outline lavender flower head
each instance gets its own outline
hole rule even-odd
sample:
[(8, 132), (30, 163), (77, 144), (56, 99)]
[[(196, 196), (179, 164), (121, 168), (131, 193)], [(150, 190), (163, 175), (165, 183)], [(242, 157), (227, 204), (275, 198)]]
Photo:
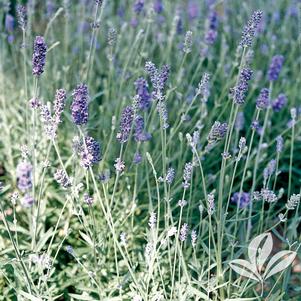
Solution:
[(44, 71), (45, 64), (46, 62), (46, 58), (47, 46), (43, 37), (42, 36), (38, 36), (35, 38), (34, 45), (34, 50), (32, 60), (32, 71), (33, 75), (38, 76), (40, 76)]
[(197, 90), (197, 94), (201, 95), (201, 99), (203, 103), (207, 103), (208, 99), (210, 95), (210, 76), (209, 74), (205, 72), (202, 77), (201, 81), (198, 86)]
[(71, 113), (73, 120), (73, 121), (76, 125), (80, 125), (85, 124), (88, 122), (88, 105), (89, 99), (88, 88), (86, 84), (79, 84), (75, 89), (72, 94), (73, 98), (73, 101), (71, 105)]
[(287, 98), (285, 94), (279, 94), (277, 98), (273, 101), (272, 106), (272, 108), (274, 112), (278, 112), (282, 110), (281, 109), (285, 106), (287, 102)]
[(207, 198), (208, 206), (208, 214), (211, 215), (215, 212), (215, 198), (213, 193), (209, 193), (211, 194), (208, 194)]
[(276, 149), (277, 153), (278, 153), (282, 152), (284, 143), (282, 136), (278, 135), (280, 136), (277, 136), (276, 141)]
[(17, 185), (19, 189), (23, 192), (28, 191), (32, 186), (32, 166), (29, 162), (25, 161), (21, 161), (17, 166), (16, 171), (17, 181)]
[(22, 5), (18, 4), (17, 6), (17, 10), (18, 22), (19, 25), (22, 30), (25, 30), (27, 22), (27, 18), (26, 7)]
[(64, 170), (60, 169), (59, 169), (55, 172), (54, 177), (54, 179), (65, 189), (71, 186), (71, 180), (68, 176)]
[(218, 15), (216, 11), (215, 10), (211, 10), (208, 17), (208, 23), (206, 32), (205, 36), (205, 40), (206, 44), (211, 45), (214, 43), (217, 37), (218, 19)]
[(144, 0), (136, 0), (133, 6), (133, 9), (136, 14), (140, 14), (142, 11), (144, 7)]
[(152, 62), (148, 61), (147, 63), (146, 61), (145, 68), (146, 72), (149, 74), (152, 84), (156, 94), (155, 93), (156, 98), (161, 98), (159, 97), (163, 90), (165, 86), (167, 80), (169, 76), (169, 73), (170, 69), (168, 65), (164, 65), (159, 71), (157, 68)]
[(110, 170), (108, 169), (106, 169), (98, 175), (98, 180), (103, 183), (105, 184), (106, 183), (110, 180)]
[(151, 136), (150, 134), (145, 132), (144, 129), (144, 119), (142, 116), (138, 115), (135, 118), (135, 128), (134, 137), (137, 142), (143, 142), (148, 140), (152, 137)]
[(232, 97), (234, 102), (239, 105), (243, 104), (245, 100), (246, 94), (246, 93), (248, 90), (248, 83), (250, 80), (252, 76), (253, 72), (251, 69), (247, 68), (243, 68), (240, 73), (238, 82), (237, 86), (236, 86), (230, 90), (230, 94)]
[(154, 4), (153, 5), (154, 11), (158, 14), (162, 13), (164, 8), (163, 3), (163, 1), (161, 0), (155, 0)]
[(148, 86), (147, 81), (143, 78), (138, 78), (135, 82), (134, 84), (136, 89), (136, 94), (139, 95), (139, 109), (144, 110), (149, 108), (150, 107), (150, 103), (151, 97), (148, 91)]
[(261, 20), (263, 15), (262, 11), (258, 10), (252, 14), (252, 15), (247, 24), (244, 28), (242, 32), (242, 38), (241, 36), (240, 46), (244, 47), (248, 47), (252, 46), (252, 44), (256, 31)]
[(157, 110), (159, 114), (160, 120), (161, 120), (163, 129), (167, 129), (169, 127), (168, 118), (168, 113), (166, 103), (167, 102), (159, 100), (157, 104)]
[(35, 201), (33, 197), (29, 194), (24, 194), (26, 195), (22, 198), (20, 200), (22, 207), (29, 208), (33, 206), (31, 205), (33, 205)]
[(133, 160), (134, 165), (135, 164), (140, 164), (142, 161), (142, 157), (140, 153), (139, 152), (135, 152)]
[(13, 32), (15, 24), (15, 22), (14, 17), (10, 14), (6, 14), (5, 21), (5, 29), (9, 32)]
[(150, 215), (149, 221), (148, 224), (150, 228), (150, 229), (154, 229), (156, 225), (157, 221), (156, 213), (154, 212), (153, 211)]
[(195, 248), (197, 243), (197, 232), (196, 230), (192, 230), (191, 235), (191, 243), (193, 248)]
[(125, 164), (123, 160), (122, 162), (122, 160), (120, 157), (116, 159), (115, 162), (114, 166), (116, 171), (116, 172), (120, 172), (120, 173), (124, 171), (125, 167)]
[(262, 89), (261, 90), (259, 96), (257, 99), (256, 103), (256, 107), (259, 109), (267, 109), (269, 105), (269, 96), (270, 94), (269, 89), (265, 88), (264, 88)]
[(284, 57), (281, 55), (277, 55), (273, 57), (269, 67), (268, 74), (268, 78), (270, 81), (274, 81), (278, 79), (284, 61)]
[(84, 193), (83, 198), (85, 203), (90, 206), (92, 205), (94, 201), (92, 195), (91, 197), (88, 193)]
[(251, 200), (250, 194), (246, 192), (242, 192), (241, 195), (239, 192), (235, 192), (231, 198), (231, 201), (237, 205), (238, 205), (239, 208), (244, 208), (248, 206)]
[(272, 159), (265, 168), (263, 172), (264, 179), (265, 181), (271, 176), (272, 176), (275, 171), (276, 167), (276, 160), (274, 159)]
[(65, 106), (66, 96), (66, 92), (64, 89), (60, 89), (56, 91), (56, 92), (54, 104), (54, 119), (56, 124), (62, 123), (61, 122), (61, 116), (63, 112)]
[(228, 128), (228, 124), (226, 123), (220, 123), (219, 121), (215, 121), (208, 135), (207, 139), (209, 144), (212, 144), (222, 139), (226, 135)]
[(124, 108), (121, 115), (120, 125), (120, 129), (118, 133), (117, 134), (117, 139), (120, 143), (124, 143), (128, 141), (131, 131), (134, 118), (134, 111), (132, 106), (128, 106)]
[(183, 175), (183, 179), (182, 186), (183, 186), (185, 190), (186, 189), (190, 187), (190, 183), (193, 169), (193, 164), (190, 162), (189, 162), (185, 164)]
[(189, 228), (187, 223), (185, 223), (181, 226), (179, 238), (181, 242), (184, 242), (187, 238)]
[(170, 186), (174, 180), (175, 176), (175, 172), (174, 168), (170, 167), (167, 171), (166, 176), (166, 181)]
[(183, 52), (187, 54), (191, 52), (192, 40), (192, 31), (187, 31), (185, 37)]
[(73, 140), (73, 147), (75, 152), (79, 155), (80, 159), (80, 164), (83, 168), (87, 169), (98, 163), (101, 159), (101, 152), (100, 145), (93, 137), (87, 136), (86, 136), (83, 141), (76, 137)]

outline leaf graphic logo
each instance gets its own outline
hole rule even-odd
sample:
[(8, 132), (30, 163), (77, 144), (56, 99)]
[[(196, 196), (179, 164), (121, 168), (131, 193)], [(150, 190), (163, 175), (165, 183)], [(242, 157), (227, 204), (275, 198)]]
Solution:
[(265, 280), (269, 278), (275, 274), (280, 272), (287, 268), (290, 264), (291, 265), (295, 258), (297, 253), (293, 251), (281, 251), (277, 253), (270, 259), (265, 268), (264, 274), (262, 271), (264, 265), (272, 251), (273, 245), (273, 241), (271, 233), (266, 233), (257, 236), (253, 239), (249, 245), (248, 249), (248, 253), (249, 261), (240, 259), (232, 260), (229, 264), (232, 269), (237, 273), (243, 276), (261, 283), (262, 285)]

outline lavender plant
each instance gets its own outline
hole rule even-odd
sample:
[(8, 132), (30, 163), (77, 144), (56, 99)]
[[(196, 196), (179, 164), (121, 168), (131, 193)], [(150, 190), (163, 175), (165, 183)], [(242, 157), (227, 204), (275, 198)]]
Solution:
[(300, 172), (301, 129), (300, 84), (300, 3), (296, 1), (249, 1), (242, 5), (240, 1), (152, 0), (108, 1), (97, 0), (0, 1), (0, 231), (0, 284), (1, 300), (130, 300), (134, 301), (185, 300), (225, 301), (230, 300), (300, 300)]

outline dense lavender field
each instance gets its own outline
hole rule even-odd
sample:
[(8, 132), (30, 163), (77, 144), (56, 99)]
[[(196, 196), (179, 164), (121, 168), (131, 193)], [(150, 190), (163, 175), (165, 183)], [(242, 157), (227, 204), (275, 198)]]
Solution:
[(300, 214), (301, 142), (301, 2), (297, 0), (127, 0), (44, 0), (0, 0), (0, 238), (0, 300), (106, 300), (157, 301), (169, 300), (194, 301), (301, 300), (301, 219)]

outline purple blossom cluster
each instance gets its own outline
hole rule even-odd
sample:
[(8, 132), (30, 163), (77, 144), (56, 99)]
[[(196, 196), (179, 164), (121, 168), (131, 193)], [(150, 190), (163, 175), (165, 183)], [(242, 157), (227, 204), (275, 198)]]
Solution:
[(32, 187), (32, 166), (29, 162), (25, 161), (21, 161), (17, 166), (16, 170), (17, 184), (18, 188), (23, 192), (25, 192), (31, 189)]
[(281, 153), (283, 149), (284, 143), (284, 139), (283, 141), (282, 135), (281, 137), (280, 135), (276, 137), (276, 149), (277, 153)]
[(156, 99), (161, 99), (162, 92), (163, 92), (166, 82), (169, 76), (170, 67), (168, 65), (164, 65), (161, 69), (162, 70), (157, 69), (157, 68), (154, 63), (153, 63), (149, 61), (145, 63), (145, 69), (149, 76), (150, 76), (151, 82), (155, 91), (154, 95), (152, 96)]
[(124, 108), (121, 115), (120, 124), (120, 129), (118, 133), (117, 134), (117, 139), (120, 143), (124, 143), (128, 141), (132, 128), (134, 117), (134, 111), (132, 106), (128, 106)]
[(166, 176), (166, 181), (170, 186), (173, 182), (175, 177), (175, 172), (174, 168), (170, 167), (167, 171)]
[(151, 136), (150, 134), (145, 132), (144, 129), (144, 119), (142, 116), (138, 115), (135, 118), (135, 128), (134, 137), (137, 142), (143, 142), (148, 140), (152, 137)]
[(144, 110), (148, 109), (150, 107), (151, 101), (151, 96), (148, 91), (148, 86), (147, 81), (143, 78), (138, 78), (135, 82), (136, 93), (139, 97), (139, 104), (138, 102), (139, 109)]
[(17, 7), (17, 14), (19, 27), (23, 30), (25, 30), (27, 22), (27, 16), (26, 7), (22, 5), (18, 4)]
[(205, 36), (205, 42), (210, 45), (211, 45), (215, 42), (217, 37), (218, 21), (218, 15), (216, 11), (215, 10), (211, 10), (208, 16), (208, 23), (207, 28), (208, 26)]
[(228, 124), (226, 123), (220, 123), (219, 121), (215, 121), (207, 137), (208, 143), (211, 144), (212, 144), (222, 139), (226, 134), (228, 130)]
[(153, 6), (154, 10), (157, 14), (161, 14), (162, 13), (164, 8), (163, 1), (164, 0), (155, 0)]
[(133, 9), (136, 14), (140, 14), (142, 11), (144, 7), (144, 0), (136, 0), (133, 6)]
[(190, 187), (191, 177), (192, 177), (193, 165), (191, 162), (187, 162), (189, 163), (185, 163), (185, 165), (183, 173), (183, 180), (182, 185), (184, 189), (186, 189)]
[(256, 107), (259, 109), (267, 109), (269, 105), (269, 100), (270, 94), (269, 89), (265, 88), (264, 88), (262, 89), (261, 90), (259, 96), (257, 99), (256, 103)]
[(38, 36), (35, 38), (34, 45), (34, 50), (32, 58), (32, 71), (33, 75), (38, 76), (40, 76), (44, 71), (45, 64), (46, 62), (46, 58), (47, 46), (43, 37), (42, 36)]
[(48, 139), (53, 140), (56, 136), (57, 129), (59, 125), (62, 121), (61, 117), (65, 106), (66, 96), (66, 91), (62, 89), (60, 89), (56, 91), (56, 93), (54, 103), (54, 114), (52, 115), (47, 105), (43, 105), (41, 104), (39, 105), (40, 113), (41, 120), (43, 124), (45, 133)]
[(58, 89), (56, 92), (54, 103), (54, 121), (57, 125), (62, 122), (61, 116), (62, 114), (64, 109), (67, 96), (66, 95), (66, 91), (63, 89)]
[(73, 120), (73, 122), (77, 125), (82, 125), (87, 123), (88, 121), (88, 107), (89, 97), (88, 88), (86, 84), (79, 84), (74, 90), (72, 94), (73, 98), (73, 101), (71, 105), (71, 113)]
[(247, 24), (244, 28), (242, 34), (241, 40), (240, 42), (240, 46), (245, 47), (251, 47), (253, 42), (254, 37), (262, 18), (263, 13), (259, 10), (258, 10), (254, 12), (253, 13)]
[(59, 169), (55, 172), (54, 177), (54, 178), (58, 184), (59, 184), (65, 189), (71, 186), (71, 179), (70, 179), (65, 171), (61, 169)]
[(249, 204), (251, 200), (250, 194), (246, 192), (238, 193), (240, 192), (236, 192), (232, 195), (231, 200), (232, 202), (236, 204), (239, 208), (246, 208)]
[(101, 159), (101, 150), (99, 142), (96, 141), (93, 137), (87, 136), (82, 140), (77, 137), (76, 136), (73, 140), (73, 148), (75, 152), (80, 158), (80, 164), (83, 168), (87, 169), (98, 163)]
[(272, 176), (275, 171), (276, 167), (276, 160), (274, 159), (272, 159), (265, 168), (263, 172), (264, 179), (265, 181), (270, 177)]
[(281, 55), (277, 55), (273, 57), (269, 67), (268, 74), (268, 78), (270, 81), (274, 81), (278, 79), (279, 75), (283, 65), (284, 61), (284, 57)]
[(286, 105), (287, 101), (287, 98), (285, 94), (282, 93), (278, 95), (276, 99), (275, 98), (273, 102), (272, 103), (272, 108), (274, 112), (278, 112), (282, 110), (282, 108)]
[(237, 85), (235, 87), (230, 90), (230, 94), (236, 104), (240, 105), (244, 104), (246, 95), (246, 93), (248, 90), (249, 80), (250, 82), (253, 72), (250, 68), (243, 68), (240, 73)]

